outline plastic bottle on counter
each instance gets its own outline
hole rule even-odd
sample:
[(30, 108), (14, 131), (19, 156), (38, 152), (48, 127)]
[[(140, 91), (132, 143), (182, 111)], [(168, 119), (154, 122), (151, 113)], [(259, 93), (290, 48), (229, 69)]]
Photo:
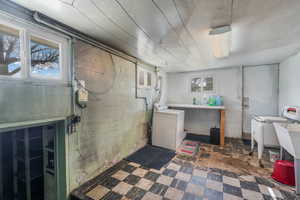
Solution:
[(216, 104), (216, 98), (213, 94), (212, 96), (210, 96), (208, 101), (208, 105), (213, 106), (217, 105)]
[(193, 99), (193, 105), (196, 105), (197, 101), (196, 103), (197, 100), (195, 96)]

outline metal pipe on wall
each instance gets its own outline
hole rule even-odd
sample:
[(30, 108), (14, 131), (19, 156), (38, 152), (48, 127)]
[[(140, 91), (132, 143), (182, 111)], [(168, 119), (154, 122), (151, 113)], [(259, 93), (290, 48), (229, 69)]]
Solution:
[[(34, 12), (33, 17), (36, 22), (40, 23), (49, 27), (53, 29), (63, 33), (69, 36), (69, 37), (78, 39), (86, 43), (106, 51), (107, 52), (120, 57), (130, 62), (134, 63), (136, 67), (135, 66), (136, 76), (136, 81), (137, 79), (137, 65), (138, 59), (127, 55), (117, 51), (105, 45), (104, 45), (97, 41), (90, 38), (89, 38), (75, 34), (63, 29), (56, 26), (41, 19), (38, 12)], [(143, 99), (145, 103), (146, 111), (148, 110), (148, 101), (146, 97), (139, 97), (137, 94), (137, 82), (136, 84), (136, 98), (139, 99)], [(74, 51), (71, 52), (72, 59), (71, 64), (74, 64)], [(74, 72), (74, 69), (73, 68), (71, 73), (72, 75), (72, 81), (75, 77)], [(72, 104), (72, 109), (73, 109), (72, 113), (75, 114), (75, 107), (74, 109)], [(72, 84), (73, 86), (73, 81)]]
[(101, 43), (91, 38), (86, 37), (82, 35), (78, 34), (71, 33), (71, 32), (64, 29), (56, 26), (41, 19), (38, 12), (36, 10), (33, 15), (34, 20), (39, 23), (40, 23), (49, 27), (65, 34), (73, 38), (75, 38), (87, 43), (91, 45), (99, 48), (108, 52), (112, 54), (120, 57), (128, 61), (135, 63), (137, 62), (137, 58), (127, 55), (126, 54), (119, 51), (113, 49), (108, 46)]
[(244, 108), (244, 95), (245, 97), (244, 92), (244, 67), (246, 67), (242, 65), (240, 66), (241, 74), (241, 110), (242, 108), (241, 117), (242, 122), (241, 125), (241, 129), (242, 133), (241, 134), (243, 140), (244, 134), (244, 111), (245, 113)]

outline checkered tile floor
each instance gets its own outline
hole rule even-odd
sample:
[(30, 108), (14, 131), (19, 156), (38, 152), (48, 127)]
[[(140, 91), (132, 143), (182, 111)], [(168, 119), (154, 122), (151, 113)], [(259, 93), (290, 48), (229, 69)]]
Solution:
[(285, 191), (276, 189), (274, 184), (263, 178), (251, 176), (239, 176), (234, 173), (214, 168), (202, 168), (194, 167), (191, 163), (176, 159), (171, 161), (168, 165), (159, 170), (145, 168), (139, 164), (122, 161), (99, 176), (73, 192), (73, 199), (96, 200), (124, 200), (128, 199), (139, 200), (188, 200), (209, 199), (224, 200), (247, 199), (252, 200), (267, 199), (297, 199), (293, 194)]

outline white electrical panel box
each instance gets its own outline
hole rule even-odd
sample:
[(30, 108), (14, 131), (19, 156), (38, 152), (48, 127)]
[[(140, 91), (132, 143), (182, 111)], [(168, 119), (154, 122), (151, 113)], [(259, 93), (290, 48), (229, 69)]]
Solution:
[(79, 85), (77, 92), (76, 91), (77, 96), (76, 94), (76, 99), (77, 105), (81, 107), (81, 108), (85, 108), (88, 101), (88, 91), (85, 87), (85, 81), (83, 80), (79, 80), (78, 83), (78, 87)]
[(78, 81), (80, 82), (80, 86), (81, 86), (78, 91), (78, 100), (81, 104), (82, 103), (88, 102), (88, 92), (85, 88), (85, 81), (83, 80)]

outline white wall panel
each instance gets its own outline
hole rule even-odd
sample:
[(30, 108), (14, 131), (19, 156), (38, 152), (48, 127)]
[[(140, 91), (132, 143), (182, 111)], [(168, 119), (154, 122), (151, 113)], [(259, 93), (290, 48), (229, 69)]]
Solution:
[[(171, 72), (190, 71), (245, 65), (260, 65), (280, 62), (299, 50), (300, 44), (299, 12), (300, 4), (299, 0), (284, 1), (280, 0), (238, 0), (234, 1), (228, 0), (75, 0), (54, 0), (50, 1), (34, 0), (12, 0), (25, 7), (41, 12), (46, 15), (89, 35), (110, 46), (139, 58), (145, 62), (162, 67)], [(209, 31), (214, 27), (228, 24), (232, 25), (232, 34), (231, 38), (232, 44), (230, 56), (222, 59), (216, 59), (212, 54), (212, 46)]]
[(289, 105), (300, 106), (300, 86), (299, 82), (300, 78), (300, 55), (299, 53), (293, 56), (280, 63), (279, 68), (279, 112), (281, 112), (284, 105)]
[(244, 92), (245, 104), (248, 105), (244, 107), (243, 120), (243, 133), (251, 133), (251, 121), (254, 115), (267, 116), (272, 116), (277, 115), (278, 111), (278, 67), (277, 63), (272, 65), (254, 66), (244, 67)]
[(78, 10), (86, 15), (95, 25), (104, 30), (105, 30), (115, 38), (117, 38), (127, 45), (132, 45), (132, 46), (136, 43), (135, 40), (135, 36), (133, 36), (127, 33), (121, 29), (117, 26), (104, 15), (92, 2), (93, 1), (86, 1), (78, 0), (74, 2), (74, 7)]
[[(168, 73), (168, 86), (167, 103), (181, 103), (192, 104), (194, 98), (192, 97), (201, 98), (202, 94), (190, 93), (190, 81), (192, 77), (203, 76), (210, 75), (214, 77), (215, 93), (224, 97), (224, 103), (226, 107), (225, 136), (230, 137), (241, 138), (242, 116), (241, 98), (242, 86), (242, 79), (240, 67), (234, 67), (234, 68), (214, 70), (204, 71), (189, 73)], [(219, 126), (219, 114), (217, 111), (199, 110), (187, 110), (186, 112), (185, 127), (189, 132), (208, 136), (210, 127)]]

